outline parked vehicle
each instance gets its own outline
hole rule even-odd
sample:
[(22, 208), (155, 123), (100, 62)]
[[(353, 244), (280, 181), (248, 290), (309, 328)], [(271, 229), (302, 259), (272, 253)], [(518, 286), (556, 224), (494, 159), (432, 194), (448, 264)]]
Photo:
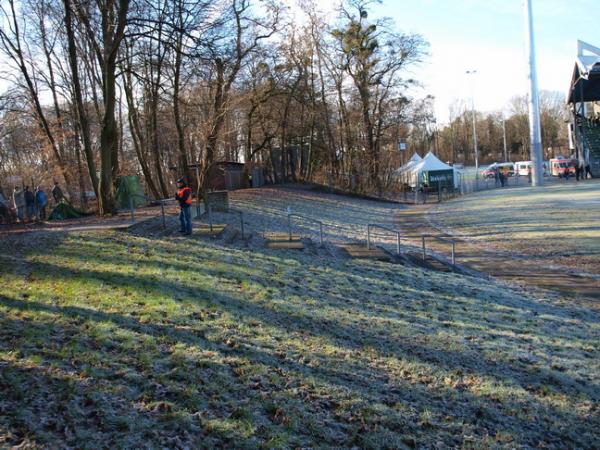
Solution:
[(507, 176), (511, 177), (515, 175), (515, 165), (511, 162), (506, 162), (504, 163), (494, 163), (489, 166), (483, 170), (482, 174), (483, 178), (488, 179), (493, 179), (497, 175), (495, 175), (498, 170), (502, 172)]
[[(519, 176), (528, 176), (533, 169), (533, 161), (519, 161), (515, 163), (515, 174)], [(544, 160), (543, 167), (544, 175), (547, 175), (548, 171), (549, 163)]]
[(532, 161), (519, 161), (515, 163), (515, 165), (516, 170), (515, 171), (517, 175), (522, 176), (528, 176), (530, 172), (533, 168), (533, 164)]
[(577, 160), (570, 158), (559, 157), (551, 160), (550, 159), (551, 173), (552, 176), (564, 177), (568, 173), (570, 177), (571, 175), (575, 175), (576, 171), (577, 164)]

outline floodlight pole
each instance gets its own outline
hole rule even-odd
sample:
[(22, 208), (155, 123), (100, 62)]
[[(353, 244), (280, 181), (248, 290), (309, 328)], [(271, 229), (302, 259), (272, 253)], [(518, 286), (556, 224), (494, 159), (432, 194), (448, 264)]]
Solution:
[(507, 162), (509, 161), (507, 147), (506, 130), (504, 112), (502, 112), (502, 119), (503, 139), (503, 143), (504, 157), (504, 161)]
[[(477, 181), (479, 177), (479, 165), (477, 136), (476, 123), (475, 103), (474, 100), (474, 93), (472, 90), (472, 97), (471, 95), (472, 105), (472, 111), (473, 133), (473, 140), (474, 150), (475, 162), (476, 172), (475, 177)], [(467, 70), (466, 74), (470, 75), (474, 75), (478, 72), (475, 70)]]
[(533, 22), (532, 0), (525, 0), (524, 4), (525, 8), (526, 28), (526, 43), (528, 58), (528, 76), (530, 89), (529, 96), (529, 115), (530, 137), (530, 151), (533, 168), (532, 181), (532, 186), (542, 186), (544, 182), (543, 173), (543, 164), (540, 117), (538, 87)]

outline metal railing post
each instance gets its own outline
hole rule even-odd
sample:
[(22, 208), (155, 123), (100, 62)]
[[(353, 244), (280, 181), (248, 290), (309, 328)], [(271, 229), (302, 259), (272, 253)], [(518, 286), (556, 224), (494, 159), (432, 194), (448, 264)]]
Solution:
[(161, 206), (161, 210), (162, 220), (163, 229), (166, 229), (166, 220), (165, 215), (164, 200), (161, 200), (160, 202)]
[(425, 235), (422, 235), (422, 249), (423, 259), (425, 262), (426, 258), (426, 252), (425, 239)]
[(370, 227), (371, 227), (368, 223), (367, 230), (367, 248), (369, 251), (371, 247), (370, 244), (371, 241), (370, 236)]
[(208, 207), (208, 213), (210, 230), (211, 234), (213, 232), (213, 228), (212, 211), (212, 206), (209, 202)]

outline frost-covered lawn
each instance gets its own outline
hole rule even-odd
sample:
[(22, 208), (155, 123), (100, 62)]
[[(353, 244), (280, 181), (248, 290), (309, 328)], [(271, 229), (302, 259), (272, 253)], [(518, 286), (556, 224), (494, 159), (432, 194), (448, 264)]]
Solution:
[[(313, 191), (304, 186), (292, 186), (290, 187), (273, 187), (254, 190), (241, 190), (230, 193), (230, 203), (236, 208), (243, 211), (251, 231), (258, 233), (269, 231), (286, 231), (288, 206), (292, 213), (318, 220), (323, 223), (324, 238), (327, 242), (336, 243), (358, 240), (367, 240), (367, 224), (374, 223), (393, 225), (395, 221), (395, 213), (404, 206), (394, 203), (361, 199)], [(293, 231), (318, 239), (318, 226), (301, 218), (293, 218)], [(387, 241), (386, 236), (381, 235), (381, 241)], [(232, 224), (237, 224), (234, 216)]]
[(425, 448), (595, 448), (600, 440), (600, 313), (520, 295), (501, 286), (466, 277), (426, 272), (383, 263), (326, 258), (307, 254), (225, 246), (222, 242), (174, 237), (148, 239), (115, 232), (39, 235), (23, 243), (5, 242), (10, 250), (0, 258), (0, 447), (43, 448)]
[(573, 179), (567, 182), (552, 184), (539, 188), (499, 189), (477, 193), (438, 206), (431, 214), (432, 219), (437, 223), (451, 228), (454, 232), (479, 241), (482, 245), (536, 257), (548, 263), (555, 263), (584, 270), (596, 274), (600, 274), (600, 180), (596, 179), (577, 183)]

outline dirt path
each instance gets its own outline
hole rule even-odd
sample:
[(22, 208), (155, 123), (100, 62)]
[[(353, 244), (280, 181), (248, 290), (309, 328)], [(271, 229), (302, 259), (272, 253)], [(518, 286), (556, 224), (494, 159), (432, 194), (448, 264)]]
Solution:
[[(600, 308), (600, 279), (590, 274), (579, 273), (568, 268), (548, 265), (542, 258), (484, 249), (478, 244), (467, 239), (449, 235), (429, 220), (428, 213), (433, 205), (421, 205), (398, 211), (397, 216), (397, 225), (404, 231), (404, 235), (415, 245), (419, 245), (422, 234), (432, 234), (450, 237), (457, 242), (456, 251), (457, 263), (511, 284), (517, 285), (526, 289), (541, 291), (546, 294), (558, 295), (566, 300), (584, 303), (597, 309)], [(427, 246), (443, 255), (449, 255), (449, 245), (428, 240)]]

